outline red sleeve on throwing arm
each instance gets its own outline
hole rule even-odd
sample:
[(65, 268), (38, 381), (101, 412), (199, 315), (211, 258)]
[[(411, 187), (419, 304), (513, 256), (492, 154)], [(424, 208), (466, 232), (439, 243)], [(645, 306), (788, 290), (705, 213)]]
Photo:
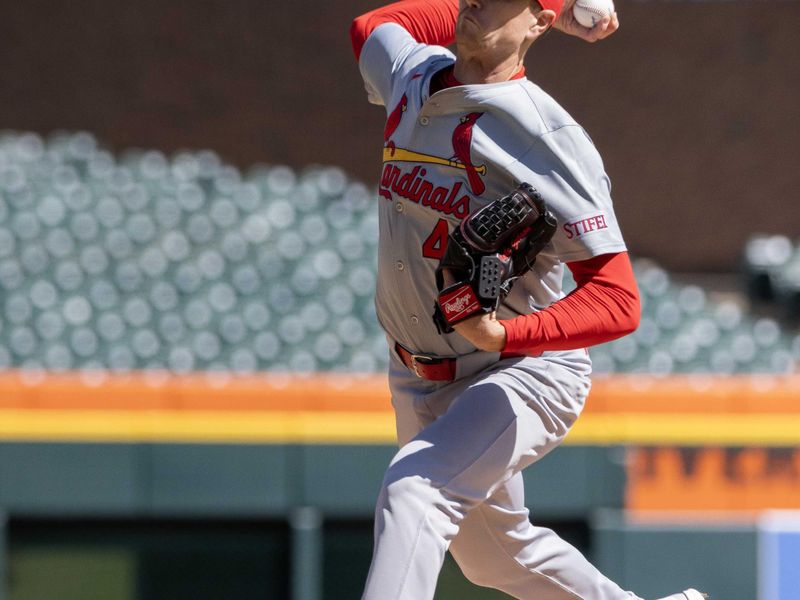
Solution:
[(582, 348), (610, 341), (634, 331), (639, 324), (640, 314), (640, 304), (637, 285), (627, 252), (597, 256), (587, 260), (568, 264), (578, 287), (566, 297), (539, 312), (499, 322), (505, 327), (507, 338), (504, 353), (534, 355), (549, 350), (565, 350)]
[(458, 13), (458, 0), (402, 0), (374, 10), (358, 17), (353, 21), (350, 32), (354, 52), (357, 60), (359, 59), (364, 43), (375, 28), (384, 23), (396, 23), (404, 27), (419, 43), (442, 45), (451, 45), (455, 38), (455, 24)]

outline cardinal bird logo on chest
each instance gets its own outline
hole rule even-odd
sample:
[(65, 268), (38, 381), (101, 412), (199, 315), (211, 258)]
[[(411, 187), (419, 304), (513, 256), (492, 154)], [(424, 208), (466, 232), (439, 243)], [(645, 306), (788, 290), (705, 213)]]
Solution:
[[(399, 147), (390, 139), (397, 129), (408, 107), (408, 101), (405, 94), (389, 115), (384, 132), (385, 142), (383, 153), (384, 166), (378, 194), (390, 202), (397, 196), (463, 220), (470, 212), (470, 195), (465, 193), (465, 185), (461, 177), (449, 178), (446, 185), (442, 185), (438, 178), (431, 177), (428, 171), (431, 167), (461, 170), (465, 172), (470, 193), (478, 197), (487, 189), (482, 179), (488, 173), (486, 164), (473, 165), (471, 151), (474, 124), (485, 113), (473, 112), (460, 117), (451, 137), (453, 155), (449, 158), (424, 152), (417, 149)], [(409, 163), (416, 166), (405, 168), (402, 163)], [(422, 125), (428, 125), (428, 120)]]
[(456, 127), (452, 136), (452, 143), (454, 154), (454, 161), (462, 164), (466, 172), (468, 180), (472, 193), (476, 195), (481, 195), (485, 190), (485, 185), (481, 177), (486, 171), (486, 165), (474, 166), (471, 159), (471, 149), (473, 132), (473, 128), (477, 120), (485, 113), (479, 112), (473, 112), (461, 117), (460, 122)]
[(407, 109), (408, 104), (407, 95), (404, 94), (397, 105), (390, 114), (387, 119), (384, 131), (384, 142), (388, 141), (399, 125), (401, 121), (403, 114)]

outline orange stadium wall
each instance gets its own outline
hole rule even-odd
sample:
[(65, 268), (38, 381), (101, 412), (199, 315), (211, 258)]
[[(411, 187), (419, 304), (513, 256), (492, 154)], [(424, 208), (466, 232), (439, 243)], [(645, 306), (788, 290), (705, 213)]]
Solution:
[[(312, 163), (337, 164), (365, 182), (376, 183), (380, 165), (379, 140), (383, 117), (380, 109), (367, 104), (349, 45), (348, 28), (351, 18), (379, 3), (366, 0), (309, 3), (254, 0), (104, 2), (78, 0), (70, 3), (0, 2), (0, 128), (47, 133), (56, 129), (89, 130), (115, 150), (136, 146), (171, 151), (182, 148), (211, 148), (242, 169), (259, 161), (302, 167)], [(594, 46), (553, 33), (530, 53), (527, 73), (555, 96), (586, 127), (602, 153), (613, 182), (615, 199), (630, 249), (678, 271), (727, 270), (735, 268), (743, 242), (753, 232), (796, 234), (800, 229), (800, 211), (785, 210), (797, 187), (796, 158), (800, 153), (800, 121), (796, 117), (800, 85), (800, 62), (792, 24), (800, 21), (800, 2), (711, 2), (619, 0), (622, 29), (610, 39)]]
[[(383, 447), (373, 475), (379, 475), (395, 443), (394, 421), (384, 376), (319, 375), (301, 378), (271, 374), (244, 376), (209, 374), (178, 376), (161, 373), (113, 375), (88, 373), (39, 375), (11, 371), (0, 374), (0, 443), (158, 444), (259, 445), (278, 449), (294, 446), (357, 448)], [(714, 378), (691, 376), (664, 378), (620, 376), (597, 379), (584, 412), (565, 442), (569, 446), (592, 448), (628, 447), (624, 469), (604, 498), (620, 498), (611, 505), (645, 516), (667, 513), (708, 517), (723, 516), (753, 517), (764, 509), (800, 509), (800, 379), (796, 377), (740, 376)], [(593, 486), (604, 486), (604, 477), (594, 477), (591, 469), (569, 470), (582, 488), (579, 515), (585, 516), (593, 504)], [(350, 470), (344, 450), (341, 459), (331, 460), (330, 472), (344, 474)], [(277, 494), (283, 494), (280, 479), (271, 482)], [(567, 480), (555, 492), (556, 497), (570, 487)], [(363, 485), (368, 478), (351, 477), (354, 485)], [(325, 501), (326, 491), (317, 499), (309, 495), (304, 501)], [(555, 463), (550, 458), (532, 474)]]

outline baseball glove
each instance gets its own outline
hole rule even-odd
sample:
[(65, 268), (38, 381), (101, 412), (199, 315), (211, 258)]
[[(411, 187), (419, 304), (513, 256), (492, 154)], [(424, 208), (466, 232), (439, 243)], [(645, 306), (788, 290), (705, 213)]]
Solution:
[[(480, 312), (487, 313), (495, 311), (499, 303), (509, 292), (515, 280), (530, 270), (538, 254), (549, 242), (556, 230), (556, 220), (537, 191), (527, 183), (522, 183), (511, 193), (494, 201), (470, 215), (450, 234), (446, 250), (436, 270), (436, 282), (439, 293), (434, 308), (433, 319), (440, 333), (451, 333), (453, 325)], [(449, 273), (452, 283), (445, 285), (445, 272)]]

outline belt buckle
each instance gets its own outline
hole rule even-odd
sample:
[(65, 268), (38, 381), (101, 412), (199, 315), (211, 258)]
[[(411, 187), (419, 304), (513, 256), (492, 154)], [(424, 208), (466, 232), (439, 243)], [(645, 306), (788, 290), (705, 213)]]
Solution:
[(420, 379), (424, 379), (418, 368), (418, 363), (424, 365), (431, 365), (436, 364), (436, 359), (428, 356), (416, 354), (411, 354), (411, 368), (415, 375)]

